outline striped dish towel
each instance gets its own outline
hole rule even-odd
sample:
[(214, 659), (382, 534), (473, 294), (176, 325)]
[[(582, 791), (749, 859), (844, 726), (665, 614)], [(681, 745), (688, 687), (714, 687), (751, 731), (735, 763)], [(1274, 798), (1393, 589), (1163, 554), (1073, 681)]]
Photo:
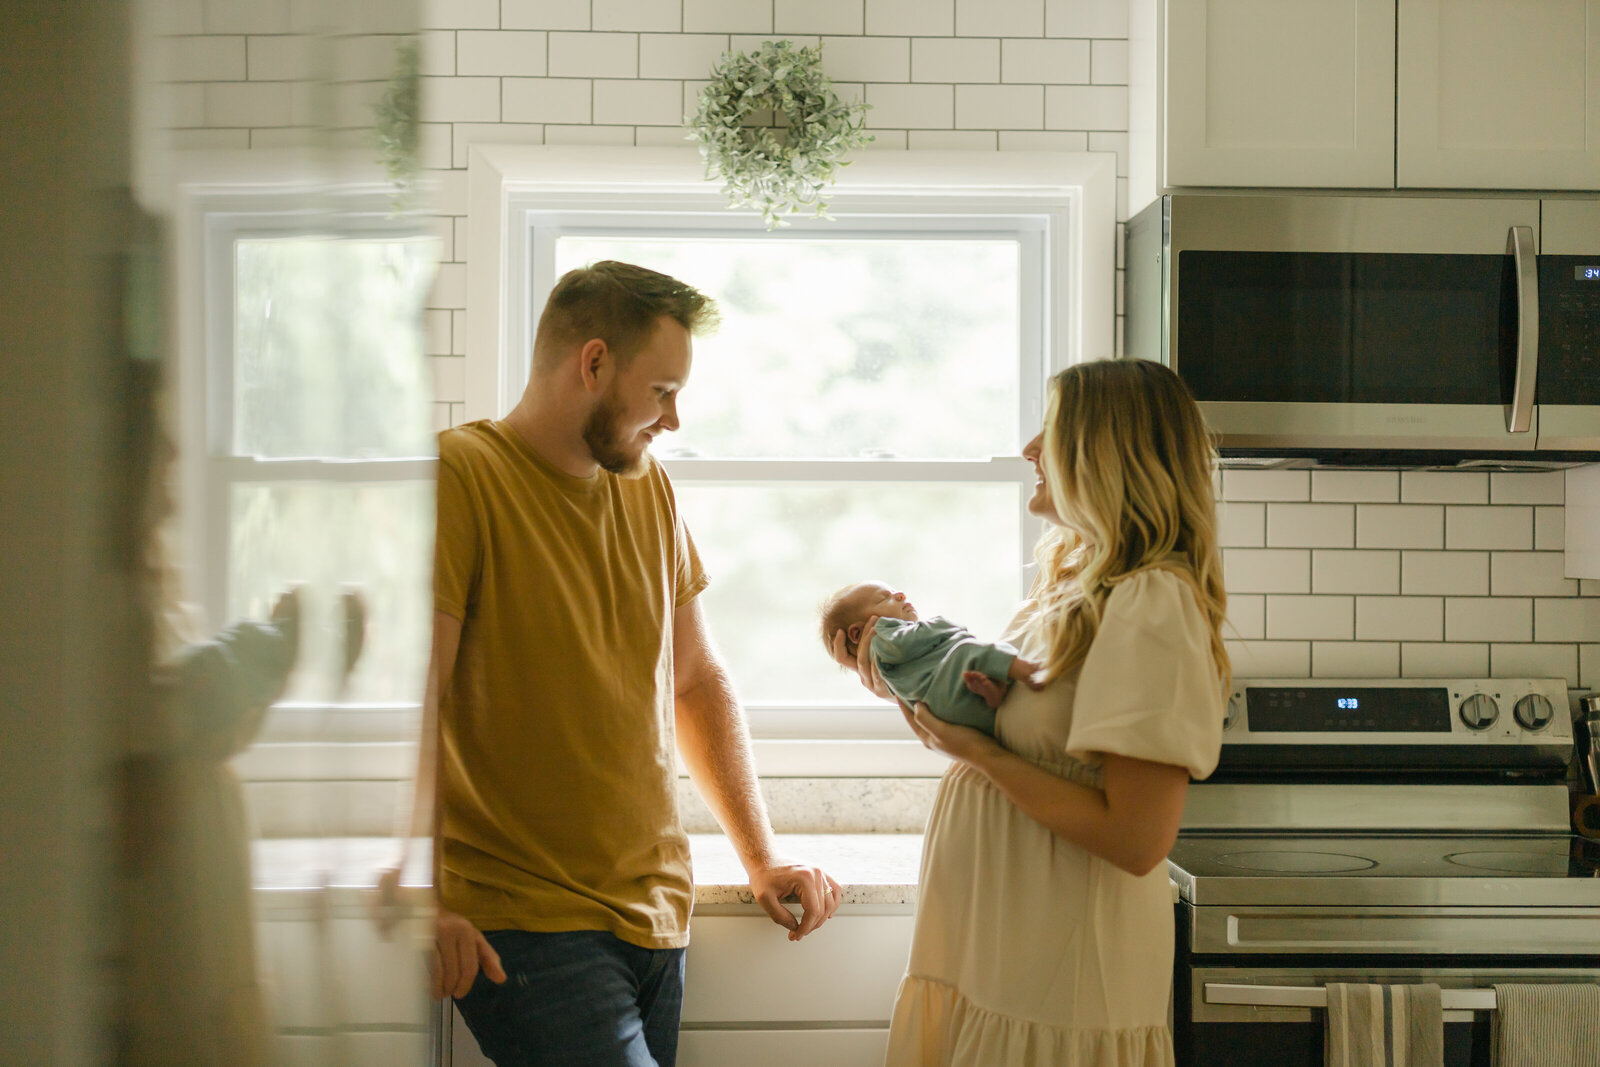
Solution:
[(1439, 987), (1434, 984), (1385, 985), (1332, 983), (1327, 985), (1326, 1038), (1326, 1067), (1443, 1067), (1443, 1020)]
[(1494, 1045), (1496, 1067), (1594, 1067), (1600, 1063), (1600, 984), (1496, 984), (1497, 1009), (1494, 1015)]

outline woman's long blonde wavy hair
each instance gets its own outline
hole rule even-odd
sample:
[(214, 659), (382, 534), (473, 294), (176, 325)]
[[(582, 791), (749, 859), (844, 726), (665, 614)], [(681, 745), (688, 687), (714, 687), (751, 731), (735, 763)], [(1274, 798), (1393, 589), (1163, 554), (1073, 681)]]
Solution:
[(1047, 650), (1044, 665), (1048, 678), (1066, 675), (1080, 667), (1099, 628), (1107, 600), (1117, 584), (1155, 566), (1171, 569), (1191, 584), (1210, 631), (1211, 651), (1225, 686), (1230, 678), (1230, 662), (1220, 633), (1227, 609), (1218, 546), (1213, 480), (1215, 452), (1202, 415), (1186, 385), (1167, 367), (1143, 359), (1093, 361), (1066, 369), (1051, 380), (1041, 463), (1054, 508), (1065, 525), (1050, 527), (1035, 549), (1038, 570), (1031, 592), (1027, 629), (1044, 635)]

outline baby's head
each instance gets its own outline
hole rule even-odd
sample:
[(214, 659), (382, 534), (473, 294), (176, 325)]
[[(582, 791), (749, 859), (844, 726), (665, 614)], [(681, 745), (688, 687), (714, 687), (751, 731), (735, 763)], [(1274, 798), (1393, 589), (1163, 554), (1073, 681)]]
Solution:
[(873, 616), (887, 617), (910, 621), (918, 620), (917, 612), (904, 594), (881, 582), (870, 581), (847, 586), (835, 593), (824, 602), (821, 615), (821, 635), (825, 647), (832, 657), (835, 634), (841, 630), (845, 633), (846, 649), (851, 656), (856, 655), (867, 619)]

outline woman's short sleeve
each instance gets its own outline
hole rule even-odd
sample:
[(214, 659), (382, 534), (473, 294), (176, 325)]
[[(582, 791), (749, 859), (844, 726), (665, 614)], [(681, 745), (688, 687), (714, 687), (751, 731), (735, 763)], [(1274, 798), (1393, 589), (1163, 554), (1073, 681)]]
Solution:
[(1210, 775), (1218, 761), (1224, 710), (1221, 683), (1211, 652), (1209, 630), (1190, 583), (1168, 569), (1151, 569), (1134, 575), (1118, 584), (1109, 596), (1101, 624), (1082, 667), (1075, 696), (1066, 752), (1080, 761), (1095, 753), (1110, 753), (1187, 768), (1196, 780)]

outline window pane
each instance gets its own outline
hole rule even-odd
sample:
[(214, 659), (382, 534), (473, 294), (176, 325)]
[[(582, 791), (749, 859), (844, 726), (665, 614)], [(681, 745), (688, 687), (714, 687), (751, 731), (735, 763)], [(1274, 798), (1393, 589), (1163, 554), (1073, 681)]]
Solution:
[(721, 304), (724, 325), (716, 335), (696, 340), (693, 379), (678, 403), (683, 429), (662, 447), (710, 457), (805, 458), (891, 454), (911, 458), (976, 458), (1015, 453), (1019, 446), (1020, 246), (1016, 239), (943, 239), (724, 237), (627, 238), (565, 235), (556, 241), (557, 273), (600, 259), (624, 260), (667, 273), (709, 293)]
[(1020, 488), (1013, 484), (852, 483), (834, 486), (724, 486), (678, 484), (680, 507), (713, 581), (702, 597), (718, 644), (727, 659), (741, 697), (748, 702), (859, 702), (872, 700), (853, 677), (837, 667), (822, 648), (817, 608), (828, 595), (846, 584), (877, 578), (905, 591), (923, 616), (945, 615), (985, 639), (996, 639), (1020, 601)]
[[(343, 701), (420, 702), (431, 640), (431, 584), (434, 507), (432, 483), (342, 484), (274, 484), (234, 485), (232, 495), (228, 616), (265, 619), (277, 594), (290, 583), (303, 583), (306, 612), (300, 658), (284, 700)], [(347, 583), (360, 590), (367, 603), (369, 621), (364, 651), (344, 693), (337, 692), (343, 649), (339, 598)]]
[(242, 239), (235, 242), (235, 279), (232, 449), (235, 454), (264, 456), (381, 457), (429, 455), (434, 451), (429, 420), (431, 384), (421, 345), (420, 310), (437, 261), (437, 242), (430, 238), (344, 239), (298, 236)]

